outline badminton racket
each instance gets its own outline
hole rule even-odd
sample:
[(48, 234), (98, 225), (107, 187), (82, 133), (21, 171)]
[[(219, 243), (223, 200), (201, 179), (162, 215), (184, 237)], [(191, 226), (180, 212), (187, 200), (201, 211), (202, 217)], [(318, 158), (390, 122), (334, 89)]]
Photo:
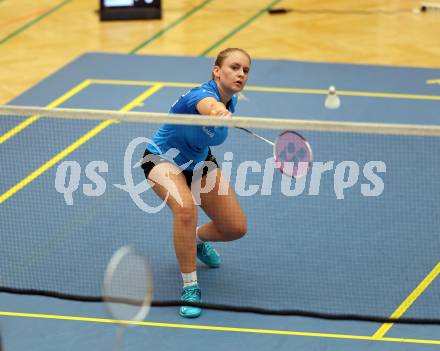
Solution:
[(250, 130), (242, 127), (237, 127), (235, 128), (240, 129), (269, 144), (273, 147), (273, 155), (276, 167), (284, 174), (288, 176), (299, 178), (307, 174), (313, 160), (313, 154), (312, 149), (308, 141), (300, 134), (294, 131), (286, 130), (281, 133), (274, 142), (263, 137)]
[(114, 351), (120, 350), (122, 345), (123, 335), (126, 327), (135, 325), (133, 322), (143, 321), (148, 314), (150, 309), (153, 293), (152, 274), (148, 260), (143, 254), (128, 246), (123, 246), (116, 251), (111, 258), (106, 268), (103, 285), (103, 299), (108, 314), (115, 320), (118, 325), (115, 340), (113, 346)]

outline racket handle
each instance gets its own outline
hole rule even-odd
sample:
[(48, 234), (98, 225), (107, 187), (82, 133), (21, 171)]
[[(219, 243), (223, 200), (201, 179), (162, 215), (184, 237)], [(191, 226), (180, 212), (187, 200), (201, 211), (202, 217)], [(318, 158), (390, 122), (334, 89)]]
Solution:
[(123, 326), (117, 326), (117, 328), (115, 336), (112, 347), (112, 351), (120, 351), (122, 350), (123, 338), (125, 327)]
[(240, 129), (252, 135), (261, 140), (266, 142), (267, 143), (273, 146), (275, 146), (274, 142), (271, 141), (251, 131), (245, 128), (241, 127), (236, 127), (234, 128)]

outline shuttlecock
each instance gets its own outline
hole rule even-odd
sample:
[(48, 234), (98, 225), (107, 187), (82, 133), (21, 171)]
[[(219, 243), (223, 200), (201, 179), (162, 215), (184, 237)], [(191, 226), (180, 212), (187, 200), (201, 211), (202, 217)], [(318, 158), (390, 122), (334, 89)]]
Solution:
[(328, 109), (336, 109), (340, 107), (341, 103), (339, 98), (336, 93), (336, 90), (334, 86), (330, 86), (329, 89), (328, 94), (325, 101), (325, 107)]

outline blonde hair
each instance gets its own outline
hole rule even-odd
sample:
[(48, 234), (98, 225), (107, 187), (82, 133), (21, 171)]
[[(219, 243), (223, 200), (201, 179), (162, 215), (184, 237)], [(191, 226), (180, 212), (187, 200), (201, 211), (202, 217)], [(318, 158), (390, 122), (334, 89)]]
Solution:
[[(250, 64), (251, 62), (251, 58), (249, 54), (244, 50), (240, 48), (227, 48), (218, 53), (218, 54), (214, 63), (214, 67), (216, 66), (221, 67), (224, 61), (229, 55), (229, 54), (233, 52), (238, 51), (245, 55), (249, 60)], [(211, 74), (211, 78), (214, 79), (215, 77), (213, 71)]]

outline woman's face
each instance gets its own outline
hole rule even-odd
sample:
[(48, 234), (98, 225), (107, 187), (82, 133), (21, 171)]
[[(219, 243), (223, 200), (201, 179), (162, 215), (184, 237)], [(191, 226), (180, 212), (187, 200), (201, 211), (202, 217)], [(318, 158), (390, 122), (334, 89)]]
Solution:
[(229, 93), (234, 94), (240, 92), (244, 87), (247, 81), (250, 68), (250, 61), (246, 55), (239, 51), (233, 51), (225, 58), (221, 66), (215, 66), (213, 72), (216, 79), (223, 89)]

